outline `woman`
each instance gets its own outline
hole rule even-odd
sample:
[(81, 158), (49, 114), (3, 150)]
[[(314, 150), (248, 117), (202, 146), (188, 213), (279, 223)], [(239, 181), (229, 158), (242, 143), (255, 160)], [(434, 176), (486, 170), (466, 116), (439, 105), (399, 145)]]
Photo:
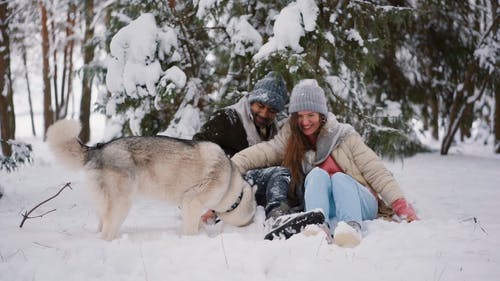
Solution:
[(355, 246), (361, 242), (361, 221), (376, 218), (384, 203), (379, 198), (388, 203), (399, 217), (409, 222), (418, 219), (412, 207), (406, 201), (398, 184), (390, 172), (379, 158), (363, 141), (360, 135), (348, 124), (339, 123), (333, 114), (328, 112), (324, 91), (320, 88), (315, 80), (302, 80), (292, 91), (289, 107), (290, 118), (275, 138), (270, 141), (255, 145), (236, 154), (232, 159), (241, 171), (262, 167), (282, 164), (290, 169), (292, 180), (288, 196), (293, 198), (296, 188), (305, 188), (304, 196), (305, 210), (320, 209), (327, 220), (328, 226), (335, 227), (334, 238), (335, 243), (342, 246)]

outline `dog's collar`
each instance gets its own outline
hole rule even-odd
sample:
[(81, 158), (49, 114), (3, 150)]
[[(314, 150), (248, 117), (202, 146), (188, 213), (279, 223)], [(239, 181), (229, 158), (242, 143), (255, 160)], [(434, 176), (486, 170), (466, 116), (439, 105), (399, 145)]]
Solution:
[(243, 188), (240, 194), (235, 203), (231, 205), (229, 209), (225, 211), (227, 213), (232, 211), (238, 207), (241, 202), (244, 192), (244, 190)]

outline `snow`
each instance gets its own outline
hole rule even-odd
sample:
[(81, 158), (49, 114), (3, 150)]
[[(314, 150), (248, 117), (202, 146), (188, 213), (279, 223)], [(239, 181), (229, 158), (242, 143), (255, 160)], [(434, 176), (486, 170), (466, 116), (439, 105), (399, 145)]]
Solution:
[(358, 43), (360, 47), (364, 46), (364, 41), (359, 33), (356, 29), (351, 29), (347, 31), (347, 40), (350, 41), (354, 41)]
[[(102, 91), (97, 99), (101, 105), (105, 105), (106, 115), (112, 118), (114, 123), (123, 124), (128, 121), (131, 132), (135, 135), (140, 135), (143, 118), (153, 110), (162, 110), (161, 99), (165, 97), (157, 93), (157, 86), (161, 85), (165, 92), (170, 94), (184, 87), (187, 83), (187, 76), (178, 66), (174, 65), (164, 71), (160, 64), (166, 62), (170, 63), (179, 61), (181, 57), (177, 50), (178, 46), (177, 35), (174, 29), (168, 26), (158, 27), (152, 13), (144, 13), (117, 32), (113, 37), (110, 43), (110, 53), (107, 60), (106, 87), (110, 94), (106, 91)], [(138, 106), (128, 108), (121, 112), (117, 111), (119, 107), (127, 101), (133, 100)], [(181, 108), (179, 112), (185, 110)]]
[(162, 77), (163, 81), (172, 81), (175, 85), (175, 86), (179, 88), (183, 88), (186, 84), (186, 82), (187, 78), (185, 73), (177, 66), (173, 66), (166, 71), (165, 70), (165, 74), (163, 78)]
[(190, 104), (188, 104), (180, 110), (176, 112), (176, 113), (173, 119), (180, 121), (177, 123), (173, 122), (165, 131), (160, 133), (160, 135), (173, 136), (183, 139), (192, 139), (192, 136), (200, 130), (201, 126), (200, 117), (201, 113), (199, 108), (195, 107)]
[(495, 54), (500, 47), (500, 44), (496, 43), (493, 43), (494, 46), (482, 46), (476, 50), (475, 49), (474, 55), (479, 61), (481, 66), (486, 69), (491, 73), (495, 70), (495, 63), (490, 61), (492, 57), (495, 57)]
[(365, 47), (364, 46), (364, 41), (359, 33), (356, 29), (351, 29), (347, 31), (347, 40), (356, 42), (360, 45), (359, 46), (363, 47), (363, 53), (366, 54), (368, 53), (368, 49)]
[[(199, 234), (192, 236), (180, 236), (180, 210), (176, 207), (156, 200), (143, 198), (138, 199), (121, 229), (120, 238), (110, 242), (101, 240), (95, 232), (97, 221), (85, 187), (83, 173), (67, 171), (56, 163), (45, 144), (34, 140), (35, 162), (13, 173), (0, 172), (0, 185), (5, 192), (0, 204), (0, 280), (170, 280), (321, 280), (325, 278), (345, 280), (497, 280), (500, 275), (500, 225), (498, 207), (500, 196), (497, 181), (500, 174), (500, 157), (482, 146), (464, 145), (453, 149), (449, 156), (441, 156), (436, 153), (420, 154), (400, 162), (385, 162), (400, 183), (408, 199), (414, 206), (421, 220), (410, 223), (397, 223), (380, 220), (364, 222), (364, 238), (359, 246), (349, 249), (326, 243), (323, 232), (310, 236), (299, 234), (287, 240), (263, 241), (264, 210), (259, 206), (254, 222), (247, 227), (237, 228), (221, 223), (201, 230)], [(23, 213), (56, 193), (68, 181), (72, 187), (36, 210), (34, 215), (57, 209), (43, 217), (27, 220), (23, 228), (19, 228)]]
[(305, 35), (306, 32), (314, 31), (316, 27), (316, 18), (319, 12), (319, 9), (314, 0), (298, 0), (298, 1), (290, 3), (287, 7), (283, 8), (277, 17), (273, 27), (274, 35), (260, 49), (254, 56), (254, 60), (259, 61), (275, 51), (284, 49), (288, 47), (298, 53), (302, 52), (303, 50), (299, 43), (300, 38)]
[[(197, 18), (203, 18), (207, 12), (207, 10), (211, 8), (216, 2), (216, 0), (199, 0), (198, 5), (198, 9), (196, 14)], [(192, 3), (194, 4), (192, 5), (196, 5), (197, 0)]]
[[(160, 78), (162, 71), (159, 60), (155, 58), (155, 54), (158, 44), (160, 48), (159, 56), (161, 60), (165, 54), (170, 54), (177, 46), (177, 38), (174, 31), (166, 27), (163, 30), (157, 27), (153, 14), (145, 13), (117, 32), (113, 37), (110, 44), (110, 49), (111, 53), (108, 59), (106, 79), (106, 83), (109, 91), (113, 93), (119, 93), (125, 91), (131, 98), (136, 98), (142, 93), (136, 89), (138, 85), (146, 85), (147, 91), (141, 92), (152, 96), (156, 96), (155, 84)], [(176, 72), (181, 71), (176, 69)]]
[[(405, 158), (403, 162), (386, 162), (421, 219), (410, 224), (377, 220), (364, 222), (363, 241), (355, 249), (343, 248), (327, 243), (322, 232), (312, 236), (296, 235), (288, 240), (264, 241), (264, 210), (259, 208), (253, 223), (239, 229), (220, 223), (214, 226), (207, 226), (194, 236), (180, 236), (181, 217), (178, 207), (148, 198), (139, 198), (122, 226), (119, 239), (109, 242), (99, 239), (96, 233), (97, 221), (85, 185), (84, 173), (71, 172), (57, 164), (41, 139), (32, 139), (27, 115), (18, 116), (17, 139), (33, 144), (35, 162), (12, 173), (0, 171), (0, 255), (0, 281), (35, 280), (242, 280), (381, 280), (388, 281), (419, 280), (497, 280), (500, 275), (500, 224), (498, 206), (500, 195), (497, 182), (500, 175), (500, 155), (494, 155), (490, 146), (478, 145), (482, 141), (452, 147), (448, 156), (441, 156), (436, 152)], [(176, 66), (162, 71), (158, 60), (179, 61), (177, 35), (171, 27), (157, 27), (152, 15), (146, 14), (134, 20), (121, 16), (129, 25), (116, 34), (110, 47), (112, 56), (108, 61), (107, 88), (113, 94), (106, 106), (108, 115), (115, 115), (117, 105), (123, 102), (127, 95), (155, 99), (154, 85), (158, 80), (177, 89), (190, 85), (181, 69)], [(258, 61), (275, 51), (290, 48), (295, 52), (303, 52), (299, 40), (308, 32), (314, 32), (318, 8), (313, 0), (298, 0), (288, 5), (275, 18), (272, 37), (261, 48), (262, 38), (248, 22), (246, 17), (234, 19), (229, 32), (237, 53), (256, 52), (254, 59)], [(188, 103), (196, 94), (188, 91), (183, 106), (173, 118), (181, 120), (169, 127), (165, 134), (189, 139), (202, 125), (199, 109)], [(93, 114), (91, 118), (91, 143), (110, 139), (120, 128), (119, 120), (104, 120), (104, 116)], [(349, 95), (349, 71), (344, 65), (338, 76), (327, 77), (328, 83), (340, 97)], [(29, 220), (19, 229), (22, 214), (56, 193), (68, 181), (73, 189), (66, 189), (57, 197), (37, 209), (33, 216), (57, 209), (43, 217)], [(127, 114), (134, 132), (141, 131), (138, 125), (144, 114), (150, 110), (145, 103)], [(202, 17), (217, 0), (199, 0), (198, 17)], [(486, 58), (492, 50), (485, 46), (475, 52), (482, 65), (491, 64)], [(354, 28), (346, 35), (363, 47), (363, 39)], [(402, 49), (400, 60), (408, 65), (411, 57)], [(26, 104), (25, 97), (16, 97), (16, 110), (23, 108), (18, 102)], [(388, 104), (388, 112), (398, 112), (398, 104)], [(40, 110), (39, 96), (33, 96), (36, 112)], [(333, 45), (335, 41), (331, 34), (326, 37)], [(329, 68), (329, 62), (322, 60), (322, 67)], [(416, 75), (409, 66), (407, 75)], [(43, 122), (36, 122), (39, 133)], [(332, 16), (330, 22), (335, 25), (336, 17)], [(155, 59), (156, 45), (160, 51)], [(147, 91), (137, 85), (147, 86)]]
[(227, 32), (231, 38), (231, 43), (234, 47), (234, 51), (233, 51), (235, 55), (244, 56), (248, 53), (252, 54), (258, 51), (262, 44), (262, 37), (255, 28), (252, 27), (248, 21), (248, 16), (242, 16), (233, 18), (229, 22), (227, 29), (226, 27)]

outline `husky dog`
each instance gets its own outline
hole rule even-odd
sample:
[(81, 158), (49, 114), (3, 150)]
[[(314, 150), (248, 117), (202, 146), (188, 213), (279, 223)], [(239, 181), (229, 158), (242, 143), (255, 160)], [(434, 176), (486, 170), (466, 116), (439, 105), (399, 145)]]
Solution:
[(130, 137), (120, 138), (94, 146), (87, 146), (80, 143), (77, 137), (81, 129), (80, 122), (73, 120), (61, 120), (52, 125), (47, 131), (47, 142), (57, 159), (70, 168), (85, 168), (90, 189), (96, 204), (99, 221), (99, 230), (103, 239), (110, 240), (115, 238), (131, 207), (133, 197), (139, 193), (174, 203), (180, 207), (183, 221), (182, 234), (195, 234), (199, 231), (200, 217), (204, 209), (212, 209), (226, 223), (237, 226), (242, 226), (251, 222), (256, 209), (253, 189), (242, 177), (238, 169), (219, 146), (210, 142), (196, 142), (163, 136), (143, 137)]

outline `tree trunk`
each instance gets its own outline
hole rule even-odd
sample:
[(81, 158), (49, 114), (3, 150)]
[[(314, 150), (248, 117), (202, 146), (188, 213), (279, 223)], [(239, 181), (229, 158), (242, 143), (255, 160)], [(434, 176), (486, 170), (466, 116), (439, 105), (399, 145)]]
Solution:
[(43, 92), (44, 98), (43, 102), (44, 120), (44, 139), (48, 128), (54, 121), (54, 112), (52, 108), (51, 93), (51, 83), (49, 75), (50, 71), (49, 58), (50, 54), (49, 53), (49, 38), (47, 22), (47, 11), (45, 5), (43, 1), (39, 1), (40, 6), (41, 10), (41, 21), (42, 29), (41, 33), (42, 37), (42, 48), (43, 70), (42, 76), (43, 78)]
[[(74, 98), (72, 85), (73, 83), (73, 59), (74, 41), (72, 41), (70, 45), (69, 54), (69, 64), (68, 73), (69, 73), (67, 94), (65, 110), (65, 115), (66, 117), (67, 113), (69, 107), (69, 103), (71, 99), (72, 103), (72, 111), (73, 115), (75, 112)], [(72, 119), (74, 116), (74, 115), (73, 116), (72, 114)]]
[[(66, 44), (64, 48), (63, 63), (62, 75), (61, 88), (61, 107), (58, 116), (62, 119), (67, 116), (68, 108), (68, 104), (70, 97), (72, 89), (72, 65), (72, 59), (74, 40), (73, 38), (74, 32), (76, 12), (76, 6), (73, 2), (69, 4), (67, 15), (66, 24)], [(66, 83), (68, 84), (67, 91), (66, 90)]]
[(82, 45), (83, 49), (83, 67), (82, 90), (82, 94), (80, 108), (80, 121), (82, 125), (82, 130), (79, 137), (81, 141), (85, 143), (89, 141), (90, 137), (90, 108), (91, 98), (92, 72), (89, 66), (94, 57), (94, 45), (92, 41), (94, 34), (94, 29), (92, 25), (92, 21), (94, 16), (94, 4), (93, 0), (85, 0), (84, 8), (85, 18), (85, 33)]
[(447, 133), (442, 143), (441, 150), (441, 155), (447, 155), (453, 141), (454, 137), (460, 126), (465, 114), (464, 114), (468, 106), (473, 104), (482, 97), (490, 80), (489, 77), (483, 80), (482, 83), (481, 88), (478, 93), (472, 101), (469, 97), (474, 95), (474, 90), (472, 78), (473, 75), (476, 71), (473, 63), (470, 63), (467, 71), (465, 75), (464, 84), (463, 89), (457, 93), (450, 111), (449, 122), (450, 122)]
[[(71, 40), (70, 42), (69, 55), (69, 65), (68, 72), (69, 74), (67, 95), (66, 104), (66, 114), (69, 107), (69, 102), (71, 99), (72, 109), (72, 114), (76, 114), (75, 113), (75, 101), (73, 93), (73, 87), (72, 85), (74, 80), (73, 79), (74, 68), (73, 61), (73, 54), (75, 42), (75, 40)], [(74, 34), (74, 28), (76, 24), (77, 11), (77, 7), (75, 3), (74, 2), (71, 4), (71, 8), (73, 16), (71, 24), (72, 26), (72, 34)], [(70, 116), (74, 119), (74, 115)]]
[(431, 128), (432, 136), (435, 140), (439, 140), (439, 97), (436, 93), (431, 96), (431, 102), (430, 100), (431, 105), (430, 120), (430, 124)]
[[(497, 79), (495, 83), (496, 83), (495, 100), (495, 116), (494, 125), (495, 145), (494, 152), (496, 153), (500, 153), (500, 89), (500, 84)], [(497, 0), (490, 0), (492, 9), (491, 7), (492, 14), (495, 14), (495, 11), (497, 11), (499, 7), (499, 4)], [(499, 26), (498, 13), (497, 15), (497, 19), (495, 25), (492, 29), (493, 34), (497, 34)]]
[(495, 94), (495, 119), (494, 123), (495, 145), (495, 153), (500, 153), (500, 91), (497, 90)]
[(441, 155), (447, 155), (453, 141), (455, 135), (458, 130), (465, 108), (465, 104), (461, 103), (457, 99), (453, 105), (453, 108), (455, 108), (455, 113), (450, 115), (449, 121), (450, 123), (448, 127), (447, 133), (444, 138), (441, 147)]
[(9, 25), (9, 19), (8, 2), (3, 0), (0, 4), (0, 36), (1, 34), (0, 43), (0, 139), (5, 141), (1, 141), (1, 148), (4, 156), (10, 156), (12, 153), (11, 146), (4, 142), (15, 138), (15, 117), (13, 99), (13, 95), (10, 64), (10, 48)]
[(63, 119), (66, 115), (66, 107), (65, 109), (66, 101), (66, 95), (65, 91), (66, 81), (66, 77), (68, 66), (68, 54), (69, 44), (66, 44), (64, 48), (63, 55), (62, 69), (61, 88), (60, 94), (61, 96), (60, 107), (57, 112), (58, 119)]
[(449, 115), (448, 119), (449, 121), (448, 129), (442, 142), (441, 149), (441, 155), (447, 155), (453, 141), (455, 135), (458, 130), (461, 121), (464, 113), (467, 101), (467, 97), (468, 89), (470, 89), (469, 85), (472, 84), (472, 78), (474, 71), (474, 66), (472, 62), (469, 62), (463, 80), (463, 85), (462, 89), (456, 93), (449, 93), (453, 98)]
[(26, 47), (22, 41), (21, 43), (23, 64), (25, 72), (25, 78), (27, 87), (28, 97), (29, 108), (31, 123), (32, 132), (33, 136), (36, 136), (36, 131), (34, 122), (34, 118), (32, 102), (31, 88), (30, 85), (28, 68), (27, 61), (27, 54)]
[(57, 55), (56, 38), (56, 34), (55, 21), (54, 17), (51, 12), (51, 25), (53, 52), (52, 57), (53, 55), (53, 69), (52, 73), (53, 87), (55, 107), (55, 119), (57, 120), (59, 119), (60, 105), (60, 101), (58, 91), (58, 68)]
[(472, 104), (468, 104), (465, 109), (463, 119), (460, 125), (460, 136), (462, 143), (466, 138), (470, 138), (472, 134), (472, 126), (474, 119), (474, 114), (473, 109), (474, 111), (474, 105)]

